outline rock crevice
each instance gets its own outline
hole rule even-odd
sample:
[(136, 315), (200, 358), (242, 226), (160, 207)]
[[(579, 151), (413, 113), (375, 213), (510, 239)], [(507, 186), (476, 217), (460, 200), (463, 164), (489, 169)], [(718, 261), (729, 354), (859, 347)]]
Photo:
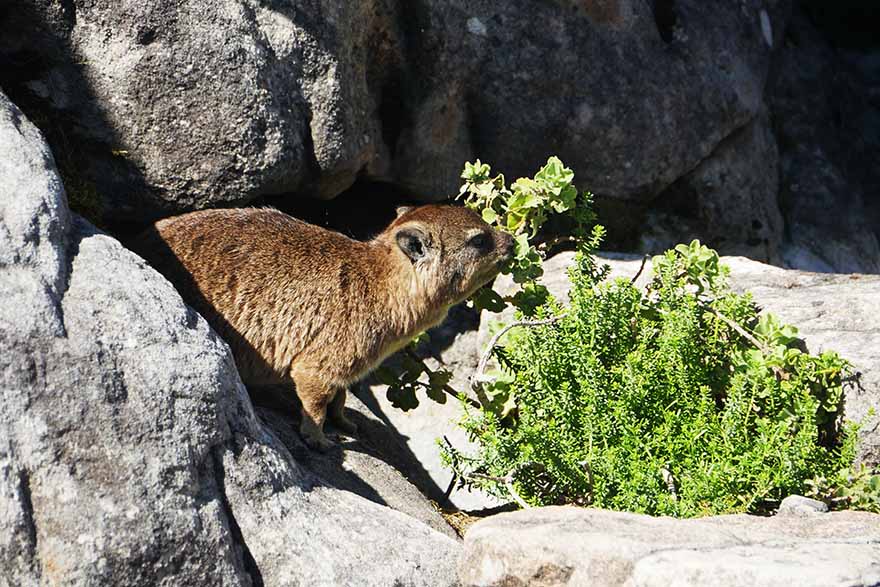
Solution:
[(226, 496), (225, 481), (225, 473), (222, 462), (222, 456), (215, 448), (209, 457), (216, 482), (221, 506), (227, 522), (233, 543), (234, 543), (244, 571), (249, 578), (252, 587), (263, 587), (264, 583), (262, 574), (243, 536), (235, 516)]

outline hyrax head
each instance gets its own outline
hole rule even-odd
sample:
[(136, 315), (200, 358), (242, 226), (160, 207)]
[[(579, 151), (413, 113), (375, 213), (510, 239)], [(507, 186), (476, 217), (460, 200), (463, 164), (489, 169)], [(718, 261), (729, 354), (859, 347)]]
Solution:
[(509, 234), (493, 229), (475, 212), (463, 207), (443, 205), (427, 205), (414, 208), (402, 208), (398, 210), (398, 217), (382, 234), (379, 238), (387, 239), (402, 252), (412, 265), (419, 288), (440, 304), (449, 305), (460, 302), (497, 275), (503, 263), (512, 257), (514, 249), (514, 240)]

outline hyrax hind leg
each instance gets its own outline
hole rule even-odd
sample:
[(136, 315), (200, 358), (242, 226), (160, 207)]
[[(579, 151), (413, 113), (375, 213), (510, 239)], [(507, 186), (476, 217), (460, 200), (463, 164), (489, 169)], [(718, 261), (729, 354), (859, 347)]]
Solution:
[(333, 443), (327, 439), (323, 432), (323, 426), (327, 413), (328, 406), (336, 393), (336, 388), (329, 386), (308, 372), (294, 371), (292, 375), (298, 396), (302, 405), (302, 417), (300, 427), (300, 433), (305, 443), (314, 450), (325, 451), (332, 447)]
[(344, 409), (347, 393), (346, 388), (340, 388), (336, 393), (330, 403), (328, 411), (328, 419), (335, 428), (348, 435), (354, 435), (357, 431), (357, 426), (344, 415)]

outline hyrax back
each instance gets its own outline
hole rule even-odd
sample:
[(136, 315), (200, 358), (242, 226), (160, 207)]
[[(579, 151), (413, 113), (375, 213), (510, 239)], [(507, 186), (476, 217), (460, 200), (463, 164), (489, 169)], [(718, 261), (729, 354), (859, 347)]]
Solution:
[(303, 408), (301, 432), (311, 447), (326, 448), (329, 444), (321, 430), (329, 406), (334, 423), (349, 432), (354, 428), (342, 415), (346, 388), (377, 366), (386, 357), (406, 344), (418, 333), (442, 321), (451, 305), (457, 304), (496, 275), (500, 265), (513, 251), (512, 237), (490, 228), (476, 213), (461, 207), (431, 205), (405, 210), (380, 234), (368, 242), (355, 241), (338, 233), (305, 223), (272, 209), (232, 209), (195, 212), (159, 221), (140, 237), (139, 247), (146, 258), (174, 284), (183, 296), (230, 345), (243, 381), (250, 385), (294, 384)]

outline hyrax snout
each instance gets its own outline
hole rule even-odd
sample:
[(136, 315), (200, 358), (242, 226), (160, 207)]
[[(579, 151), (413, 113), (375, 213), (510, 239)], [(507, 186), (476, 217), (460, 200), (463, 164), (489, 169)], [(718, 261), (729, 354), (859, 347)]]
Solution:
[(229, 344), (243, 381), (250, 385), (293, 384), (302, 405), (301, 435), (312, 448), (325, 449), (330, 445), (321, 428), (328, 412), (333, 423), (345, 432), (355, 431), (342, 412), (347, 387), (366, 375), (386, 357), (407, 344), (415, 335), (441, 322), (450, 306), (462, 301), (497, 274), (501, 264), (511, 256), (514, 243), (509, 235), (492, 229), (475, 213), (462, 207), (429, 205), (400, 210), (397, 218), (374, 239), (363, 242), (298, 220), (273, 209), (230, 209), (193, 212), (157, 222), (140, 237), (137, 248), (158, 269)]

